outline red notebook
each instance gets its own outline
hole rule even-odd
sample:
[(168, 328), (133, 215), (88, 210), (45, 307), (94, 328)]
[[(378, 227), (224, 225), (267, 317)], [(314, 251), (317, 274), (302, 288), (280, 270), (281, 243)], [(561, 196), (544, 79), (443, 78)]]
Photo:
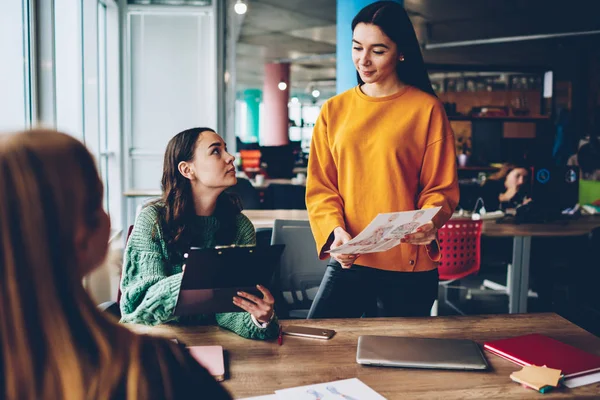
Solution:
[(578, 376), (600, 371), (600, 357), (586, 352), (546, 336), (539, 334), (532, 334), (484, 343), (484, 348), (489, 351), (497, 355), (522, 366), (545, 366), (556, 369), (560, 369), (566, 378)]

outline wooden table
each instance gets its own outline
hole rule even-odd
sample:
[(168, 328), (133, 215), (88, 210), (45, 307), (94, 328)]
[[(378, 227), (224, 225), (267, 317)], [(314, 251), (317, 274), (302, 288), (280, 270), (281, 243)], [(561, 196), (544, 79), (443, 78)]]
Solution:
[(123, 192), (123, 196), (127, 198), (136, 197), (158, 197), (162, 196), (162, 191), (159, 189), (131, 189)]
[(261, 184), (257, 184), (255, 180), (250, 180), (250, 181), (254, 188), (258, 189), (259, 190), (264, 190), (268, 188), (270, 184), (291, 185), (298, 185), (305, 186), (306, 182), (299, 183), (292, 179), (287, 179), (280, 178), (276, 179), (265, 179)]
[[(162, 196), (162, 191), (159, 189), (130, 189), (123, 192), (123, 196), (127, 198), (140, 197), (158, 197)], [(271, 184), (281, 184), (298, 185), (305, 186), (306, 182), (299, 183), (291, 179), (265, 179), (261, 184), (257, 184), (255, 180), (250, 180), (249, 180), (253, 187), (259, 190), (263, 190), (267, 188)]]
[(308, 220), (308, 215), (307, 210), (280, 210), (243, 210), (243, 212), (251, 221), (256, 229), (261, 228), (273, 228), (275, 219), (294, 220)]
[(555, 314), (520, 314), (505, 315), (416, 318), (313, 320), (288, 320), (281, 323), (334, 329), (337, 333), (330, 341), (284, 336), (282, 347), (273, 342), (247, 340), (216, 326), (188, 327), (160, 326), (156, 327), (132, 326), (137, 332), (163, 335), (170, 338), (175, 337), (187, 345), (222, 345), (226, 352), (228, 376), (224, 384), (234, 398), (271, 394), (276, 390), (303, 385), (356, 377), (388, 399), (410, 398), (415, 399), (536, 399), (585, 397), (598, 398), (600, 391), (600, 383), (572, 389), (560, 388), (543, 395), (512, 382), (508, 376), (521, 367), (485, 351), (491, 369), (485, 372), (469, 372), (369, 367), (358, 365), (355, 360), (358, 335), (377, 335), (472, 339), (478, 343), (535, 332), (544, 334), (600, 356), (600, 339)]
[[(490, 237), (513, 237), (513, 249), (512, 264), (513, 272), (510, 277), (509, 306), (509, 313), (527, 313), (527, 304), (529, 285), (530, 255), (532, 237), (553, 237), (582, 236), (588, 234), (593, 229), (600, 226), (600, 216), (590, 216), (571, 220), (551, 223), (529, 224), (498, 223), (493, 220), (484, 220), (482, 235)], [(258, 228), (272, 227), (275, 219), (291, 219), (308, 220), (307, 210), (247, 210), (243, 211)]]

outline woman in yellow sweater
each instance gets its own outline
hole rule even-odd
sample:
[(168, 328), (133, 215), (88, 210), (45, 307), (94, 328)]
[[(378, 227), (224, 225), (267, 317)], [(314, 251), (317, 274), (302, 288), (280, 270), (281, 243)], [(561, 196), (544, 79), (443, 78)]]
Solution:
[(345, 243), (364, 229), (377, 214), (442, 206), (440, 210), (432, 220), (404, 239), (401, 244), (388, 251), (361, 255), (334, 255), (327, 269), (308, 318), (377, 316), (426, 316), (437, 296), (438, 284), (437, 263), (429, 256), (428, 245), (436, 239), (437, 230), (450, 218), (459, 199), (454, 136), (442, 105), (433, 92), (412, 25), (404, 9), (396, 2), (382, 1), (366, 6), (353, 19), (352, 58), (357, 71), (359, 85), (330, 99), (323, 105), (314, 130), (309, 159), (306, 199), (310, 222), (320, 258), (328, 257), (327, 251)]

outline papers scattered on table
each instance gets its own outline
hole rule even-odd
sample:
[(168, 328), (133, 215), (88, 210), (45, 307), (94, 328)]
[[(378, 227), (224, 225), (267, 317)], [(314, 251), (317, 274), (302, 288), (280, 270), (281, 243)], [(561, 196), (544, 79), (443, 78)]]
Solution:
[(267, 395), (241, 399), (239, 400), (336, 400), (387, 400), (355, 377), (351, 379), (341, 380), (325, 383), (310, 385), (278, 390), (272, 395)]
[(380, 214), (375, 217), (367, 227), (354, 238), (343, 245), (329, 251), (330, 253), (345, 254), (362, 254), (386, 251), (400, 244), (400, 240), (408, 234), (415, 232), (417, 228), (431, 220), (442, 207), (436, 207), (420, 210)]
[(348, 400), (387, 400), (357, 378), (335, 381), (326, 383), (316, 384), (275, 391), (278, 400), (339, 400), (343, 399)]

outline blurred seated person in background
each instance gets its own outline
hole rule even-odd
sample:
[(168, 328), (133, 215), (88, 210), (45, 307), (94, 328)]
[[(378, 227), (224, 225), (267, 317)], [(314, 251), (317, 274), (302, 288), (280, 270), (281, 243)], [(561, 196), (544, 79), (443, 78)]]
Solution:
[[(137, 217), (125, 250), (124, 270), (121, 283), (121, 322), (154, 325), (182, 320), (174, 314), (183, 275), (184, 254), (193, 246), (203, 248), (213, 248), (218, 245), (256, 245), (255, 229), (251, 221), (242, 213), (239, 198), (224, 191), (237, 183), (234, 156), (228, 153), (225, 142), (215, 131), (209, 128), (192, 128), (179, 133), (169, 141), (165, 154), (162, 181), (162, 198), (146, 206)], [(274, 314), (274, 298), (266, 287), (259, 286), (263, 298), (241, 291), (232, 301), (242, 312), (218, 313), (214, 315), (201, 315), (185, 318), (187, 322), (208, 323), (216, 322), (219, 326), (230, 330), (245, 338), (268, 339), (276, 337), (278, 333), (278, 324)]]
[(591, 123), (590, 133), (591, 134), (580, 140), (578, 149), (576, 154), (572, 155), (569, 159), (567, 163), (569, 165), (579, 166), (581, 171), (581, 179), (588, 180), (593, 180), (600, 181), (600, 107), (597, 107), (594, 111), (592, 125)]
[(527, 190), (529, 179), (529, 171), (525, 166), (511, 163), (504, 163), (499, 171), (488, 177), (482, 186), (481, 195), (486, 211), (491, 211), (500, 210), (504, 211), (515, 208), (520, 205), (527, 204), (530, 200), (527, 196)]
[(597, 137), (591, 137), (588, 142), (582, 145), (579, 149), (577, 155), (577, 161), (581, 171), (581, 179), (600, 181), (600, 139)]
[(53, 131), (36, 130), (22, 133), (0, 135), (0, 327), (0, 399), (50, 399), (54, 400), (79, 399), (167, 399), (188, 398), (190, 393), (199, 393), (211, 399), (230, 399), (229, 395), (185, 349), (168, 340), (136, 335), (99, 310), (83, 287), (83, 278), (103, 263), (108, 250), (110, 220), (102, 207), (103, 189), (93, 158), (83, 144), (70, 136)]

